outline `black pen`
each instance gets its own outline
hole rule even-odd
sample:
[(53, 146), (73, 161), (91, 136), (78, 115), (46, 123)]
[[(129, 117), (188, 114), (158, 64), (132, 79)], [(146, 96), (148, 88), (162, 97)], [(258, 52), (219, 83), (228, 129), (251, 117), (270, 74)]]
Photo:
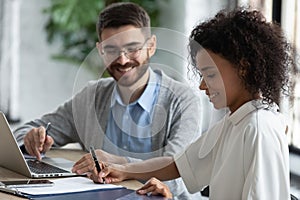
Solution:
[(101, 168), (96, 155), (95, 151), (93, 146), (90, 147), (90, 152), (93, 158), (98, 174), (101, 170)]
[(48, 134), (48, 132), (51, 128), (51, 123), (49, 121), (45, 129), (46, 134), (45, 137), (45, 142)]

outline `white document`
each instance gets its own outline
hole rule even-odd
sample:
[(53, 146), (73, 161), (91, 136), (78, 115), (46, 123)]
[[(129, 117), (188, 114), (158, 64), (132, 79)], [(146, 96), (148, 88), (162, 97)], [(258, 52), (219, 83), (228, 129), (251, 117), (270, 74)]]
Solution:
[(45, 195), (58, 194), (62, 194), (80, 192), (96, 190), (100, 190), (103, 189), (103, 190), (119, 188), (123, 188), (123, 186), (116, 185), (110, 184), (96, 184), (91, 180), (87, 178), (83, 177), (71, 177), (67, 178), (61, 178), (53, 180), (50, 181), (54, 182), (54, 186), (46, 187), (42, 187), (20, 188), (14, 189), (20, 193), (32, 195)]

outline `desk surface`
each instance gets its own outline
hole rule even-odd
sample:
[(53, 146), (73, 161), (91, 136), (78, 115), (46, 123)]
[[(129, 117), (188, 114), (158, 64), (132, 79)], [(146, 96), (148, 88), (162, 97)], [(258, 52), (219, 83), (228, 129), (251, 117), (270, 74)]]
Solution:
[[(47, 153), (47, 156), (52, 157), (60, 157), (68, 159), (73, 161), (77, 161), (80, 157), (86, 153), (80, 150), (66, 149), (53, 149)], [(4, 168), (0, 167), (0, 180), (4, 180), (23, 179), (28, 179), (28, 177), (19, 174)], [(135, 190), (143, 185), (139, 182), (134, 180), (129, 180), (131, 181), (125, 181), (118, 183), (117, 184), (117, 185), (121, 185), (129, 189), (131, 189)], [(0, 199), (6, 199), (13, 200), (24, 199), (19, 197), (7, 194), (0, 192)], [(54, 179), (52, 178), (46, 178), (49, 179)]]

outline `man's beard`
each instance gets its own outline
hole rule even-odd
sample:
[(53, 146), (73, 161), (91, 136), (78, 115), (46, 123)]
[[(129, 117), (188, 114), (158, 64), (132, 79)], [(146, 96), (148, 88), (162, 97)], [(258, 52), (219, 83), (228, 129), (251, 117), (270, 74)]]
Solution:
[[(119, 85), (126, 86), (130, 86), (137, 82), (147, 71), (149, 67), (149, 57), (141, 64), (136, 61), (132, 61), (125, 64), (126, 65), (121, 65), (118, 63), (112, 63), (108, 69), (107, 67), (107, 70), (112, 77), (116, 80), (117, 80)], [(114, 70), (118, 71), (118, 69), (127, 69), (129, 68), (133, 68), (129, 70), (136, 68), (137, 75), (134, 80), (130, 82), (126, 81), (126, 77), (125, 79), (123, 76), (118, 79), (114, 74)], [(111, 69), (113, 70), (110, 70)]]

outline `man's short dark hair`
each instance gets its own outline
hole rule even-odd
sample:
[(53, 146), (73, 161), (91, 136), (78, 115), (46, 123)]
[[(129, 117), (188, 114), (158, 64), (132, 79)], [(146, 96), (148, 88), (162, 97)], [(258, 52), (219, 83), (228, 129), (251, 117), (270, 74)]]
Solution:
[(149, 30), (144, 34), (149, 34), (150, 22), (150, 18), (148, 14), (143, 8), (136, 4), (129, 2), (118, 2), (120, 3), (115, 3), (111, 4), (108, 6), (100, 13), (97, 24), (97, 31), (100, 42), (101, 40), (101, 34), (104, 28), (118, 28), (122, 26), (128, 25), (132, 25), (136, 27), (137, 28), (145, 28), (145, 30)]

